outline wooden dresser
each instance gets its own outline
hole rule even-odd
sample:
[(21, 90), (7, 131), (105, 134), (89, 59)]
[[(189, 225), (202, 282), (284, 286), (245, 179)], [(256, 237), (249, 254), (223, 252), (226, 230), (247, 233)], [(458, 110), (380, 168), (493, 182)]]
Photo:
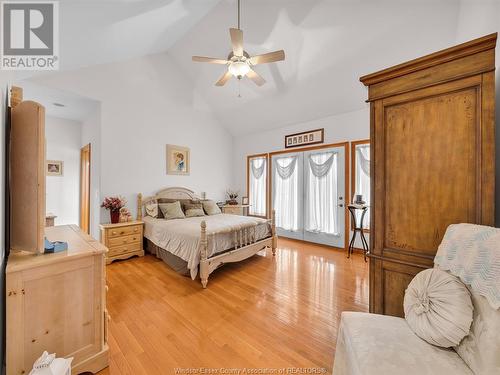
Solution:
[(371, 108), (371, 171), (372, 207), (371, 211), (370, 312), (402, 316), (404, 292), (408, 284), (418, 272), (433, 265), (433, 258), (449, 224), (468, 223), (494, 225), (495, 143), (495, 50), (497, 35), (493, 34), (360, 78), (362, 82), (369, 87), (368, 98)]
[(133, 221), (131, 222), (112, 224), (103, 224), (100, 226), (101, 230), (101, 241), (109, 250), (107, 254), (106, 262), (108, 264), (117, 259), (126, 259), (136, 255), (139, 256), (144, 256), (143, 243), (143, 227), (144, 223), (141, 221)]
[(251, 206), (247, 205), (231, 205), (227, 204), (229, 205), (224, 205), (222, 208), (222, 212), (226, 214), (230, 214), (243, 216), (247, 216), (249, 207)]
[(95, 373), (108, 366), (107, 323), (105, 271), (104, 262), (105, 247), (74, 225), (45, 228), (45, 233), (48, 239), (68, 242), (68, 250), (53, 254), (35, 254), (23, 252), (11, 252), (7, 263), (6, 274), (6, 349), (7, 375), (25, 375), (29, 373), (36, 359), (46, 350), (50, 353), (56, 353), (58, 357), (73, 357), (72, 375), (88, 372)]

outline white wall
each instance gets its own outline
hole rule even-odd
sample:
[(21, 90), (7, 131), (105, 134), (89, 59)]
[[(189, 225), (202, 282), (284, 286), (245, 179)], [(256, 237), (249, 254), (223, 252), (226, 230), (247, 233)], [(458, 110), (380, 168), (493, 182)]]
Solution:
[(47, 116), (45, 124), (46, 146), (46, 156), (47, 160), (60, 160), (64, 162), (62, 176), (46, 176), (46, 212), (55, 214), (58, 217), (54, 220), (56, 225), (73, 224), (79, 225), (80, 181), (80, 161), (81, 133), (82, 127), (80, 122), (70, 120)]
[[(461, 0), (461, 4), (457, 32), (457, 44), (492, 33), (500, 32), (500, 1), (490, 0)], [(500, 228), (500, 124), (500, 40), (497, 41), (496, 56), (496, 138), (496, 194), (495, 192), (496, 206), (495, 214), (496, 220), (496, 226)]]
[[(232, 137), (217, 121), (203, 101), (194, 93), (190, 82), (165, 53), (120, 63), (91, 67), (71, 72), (61, 72), (36, 79), (38, 83), (72, 92), (101, 102), (100, 129), (100, 199), (109, 195), (123, 195), (128, 201), (128, 205), (134, 216), (136, 212), (136, 196), (138, 192), (148, 195), (168, 186), (185, 186), (198, 192), (205, 191), (210, 198), (223, 199), (225, 190), (231, 185), (232, 161)], [(175, 176), (166, 174), (166, 143), (191, 147), (191, 176)], [(109, 221), (109, 213), (101, 209), (101, 222)], [(94, 202), (92, 209), (98, 209)]]

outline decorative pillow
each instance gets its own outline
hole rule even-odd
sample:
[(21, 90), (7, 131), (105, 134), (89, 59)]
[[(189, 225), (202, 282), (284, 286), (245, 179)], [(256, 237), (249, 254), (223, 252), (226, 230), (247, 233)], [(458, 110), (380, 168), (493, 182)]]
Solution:
[(500, 374), (500, 356), (497, 349), (500, 348), (500, 309), (494, 310), (486, 298), (477, 293), (468, 286), (469, 291), (471, 292), (472, 300), (474, 306), (473, 321), (470, 334), (461, 341), (459, 346), (454, 348), (462, 359), (472, 370), (476, 374)]
[(181, 205), (179, 201), (176, 201), (172, 203), (159, 203), (158, 205), (163, 214), (164, 218), (168, 220), (175, 219), (181, 219), (185, 218), (184, 212), (182, 210)]
[(207, 215), (214, 215), (221, 214), (221, 210), (220, 209), (217, 205), (215, 201), (211, 200), (206, 200), (202, 202), (203, 206), (204, 209)]
[(158, 203), (156, 202), (152, 203), (149, 203), (145, 205), (146, 214), (154, 218), (158, 218)]
[(203, 205), (202, 204), (198, 202), (199, 203), (188, 203), (184, 204), (184, 209), (185, 215), (186, 217), (190, 217), (205, 216), (205, 213), (203, 209)]
[(405, 293), (404, 300), (404, 308), (406, 321), (415, 334), (429, 343), (438, 346), (447, 348), (458, 345), (464, 337), (469, 334), (473, 316), (473, 307), (470, 294), (467, 288), (460, 279), (439, 269), (427, 269), (417, 274), (410, 283)]

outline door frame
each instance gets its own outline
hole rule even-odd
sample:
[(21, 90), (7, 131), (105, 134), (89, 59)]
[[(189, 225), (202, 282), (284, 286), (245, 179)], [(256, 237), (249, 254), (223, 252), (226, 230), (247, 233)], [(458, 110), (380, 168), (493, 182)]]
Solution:
[[(344, 147), (345, 153), (345, 175), (344, 184), (345, 182), (344, 190), (346, 196), (350, 190), (350, 144), (348, 140), (344, 142), (318, 145), (314, 146), (295, 148), (292, 150), (288, 149), (272, 152), (269, 153), (268, 162), (268, 189), (267, 193), (268, 199), (267, 205), (268, 219), (272, 211), (272, 201), (271, 197), (272, 189), (272, 157), (275, 155), (298, 152), (310, 151), (335, 147)], [(344, 230), (345, 241), (343, 250), (347, 250), (349, 241), (348, 242), (349, 237), (350, 225), (348, 225), (349, 221), (349, 213), (346, 205), (350, 203), (350, 198), (345, 197), (344, 212), (345, 221)], [(330, 246), (329, 247), (339, 249), (341, 248)], [(322, 245), (327, 246), (329, 245)]]
[[(90, 233), (90, 206), (91, 168), (91, 143), (89, 143), (82, 147), (80, 151), (80, 227), (84, 233)], [(84, 155), (88, 152), (88, 174), (84, 167)]]

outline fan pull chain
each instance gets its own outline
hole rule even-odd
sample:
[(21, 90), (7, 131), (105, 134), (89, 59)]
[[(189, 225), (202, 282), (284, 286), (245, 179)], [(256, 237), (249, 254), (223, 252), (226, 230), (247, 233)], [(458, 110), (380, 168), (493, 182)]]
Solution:
[(238, 0), (238, 29), (240, 29), (240, 0)]
[(241, 94), (241, 79), (238, 79), (238, 96), (236, 97), (240, 98), (242, 97)]

